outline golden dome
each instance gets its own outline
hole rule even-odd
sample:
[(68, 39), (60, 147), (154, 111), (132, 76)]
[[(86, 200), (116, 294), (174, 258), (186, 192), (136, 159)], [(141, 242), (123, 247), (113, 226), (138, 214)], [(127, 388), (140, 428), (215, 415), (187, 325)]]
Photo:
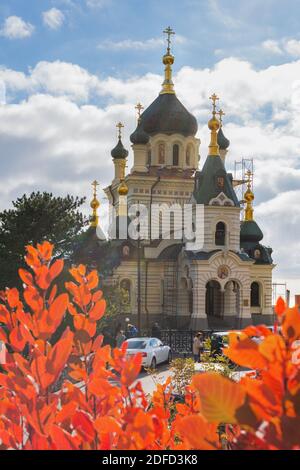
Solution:
[(118, 192), (120, 196), (127, 196), (128, 192), (128, 187), (123, 179), (120, 184), (118, 188)]
[(244, 198), (246, 202), (252, 202), (254, 199), (254, 195), (252, 191), (250, 190), (252, 189), (247, 189), (247, 190), (244, 195)]
[(174, 61), (174, 56), (170, 54), (165, 54), (163, 57), (163, 64), (166, 65), (173, 65)]
[(90, 206), (93, 210), (99, 208), (100, 204), (100, 201), (99, 203), (98, 199), (95, 198), (91, 201)]
[(212, 131), (217, 131), (219, 129), (220, 125), (220, 123), (218, 119), (214, 116), (209, 120), (208, 125), (209, 129)]

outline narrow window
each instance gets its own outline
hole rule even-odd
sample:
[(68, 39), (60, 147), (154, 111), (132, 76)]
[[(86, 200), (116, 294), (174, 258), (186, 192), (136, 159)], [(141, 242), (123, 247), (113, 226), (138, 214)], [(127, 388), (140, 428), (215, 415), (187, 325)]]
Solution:
[(219, 246), (223, 246), (225, 245), (226, 229), (225, 224), (222, 222), (218, 222), (216, 226), (215, 239), (215, 245)]
[(179, 146), (178, 144), (174, 144), (173, 149), (173, 166), (178, 166), (179, 164)]
[(159, 146), (158, 151), (159, 149), (158, 156), (158, 163), (160, 164), (164, 164), (165, 162), (165, 145), (162, 143), (160, 143)]
[(260, 287), (258, 282), (253, 282), (251, 285), (251, 306), (254, 307), (260, 307)]

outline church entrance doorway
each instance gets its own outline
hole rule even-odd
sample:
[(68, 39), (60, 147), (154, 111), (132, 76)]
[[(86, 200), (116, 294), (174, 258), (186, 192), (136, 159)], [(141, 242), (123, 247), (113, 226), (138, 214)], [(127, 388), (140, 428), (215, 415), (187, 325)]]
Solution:
[(217, 281), (213, 280), (206, 283), (206, 312), (207, 316), (216, 317), (221, 317), (223, 314), (223, 297), (220, 284)]

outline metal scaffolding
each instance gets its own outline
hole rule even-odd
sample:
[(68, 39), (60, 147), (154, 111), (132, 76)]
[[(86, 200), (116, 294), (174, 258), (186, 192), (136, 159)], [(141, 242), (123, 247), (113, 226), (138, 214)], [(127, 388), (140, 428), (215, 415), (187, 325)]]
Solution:
[(290, 292), (287, 288), (287, 283), (273, 283), (272, 286), (272, 305), (275, 306), (277, 301), (277, 300), (280, 296), (284, 298), (287, 305), (288, 307), (290, 303)]
[[(243, 158), (239, 161), (235, 160), (234, 170), (234, 174), (233, 185), (236, 192), (237, 197), (242, 206), (244, 202), (244, 194), (247, 188), (246, 186), (248, 181), (247, 173), (250, 172), (252, 176), (251, 181), (251, 190), (254, 191), (253, 185), (253, 181), (254, 167), (253, 158)], [(241, 215), (243, 216), (243, 212)]]

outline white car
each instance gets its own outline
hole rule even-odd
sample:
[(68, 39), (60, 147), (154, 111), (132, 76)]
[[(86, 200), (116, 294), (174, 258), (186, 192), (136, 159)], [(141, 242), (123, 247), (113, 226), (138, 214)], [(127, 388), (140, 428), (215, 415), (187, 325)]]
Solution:
[(158, 338), (141, 337), (137, 338), (131, 338), (126, 341), (128, 345), (127, 348), (127, 356), (136, 355), (134, 354), (141, 353), (142, 355), (142, 366), (148, 368), (146, 367), (150, 367), (154, 369), (157, 365), (162, 363), (171, 361), (171, 349), (169, 346), (165, 345)]

